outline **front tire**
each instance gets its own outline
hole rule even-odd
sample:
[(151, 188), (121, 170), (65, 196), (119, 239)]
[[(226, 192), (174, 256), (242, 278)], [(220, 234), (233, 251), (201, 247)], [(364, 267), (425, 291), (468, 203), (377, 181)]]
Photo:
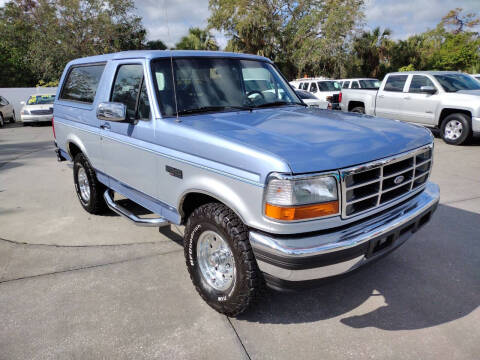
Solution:
[(193, 283), (197, 291), (206, 302), (215, 310), (228, 316), (236, 316), (243, 312), (251, 305), (261, 289), (262, 283), (262, 277), (257, 265), (253, 252), (248, 239), (248, 229), (231, 209), (220, 203), (210, 203), (198, 207), (190, 216), (186, 225), (184, 239), (184, 251), (188, 270)]
[(470, 118), (466, 114), (460, 113), (449, 114), (442, 122), (441, 129), (441, 135), (444, 141), (449, 144), (456, 145), (460, 145), (466, 142), (470, 139), (472, 133), (471, 126)]
[(2, 114), (0, 114), (0, 128), (4, 126), (4, 118)]
[(93, 169), (86, 158), (81, 152), (74, 157), (73, 175), (76, 193), (82, 207), (88, 212), (92, 214), (100, 214), (105, 213), (108, 208), (102, 194), (106, 191), (106, 187), (103, 184), (99, 182)]
[(15, 111), (12, 112), (12, 117), (10, 119), (10, 123), (14, 123), (16, 122), (16, 118)]

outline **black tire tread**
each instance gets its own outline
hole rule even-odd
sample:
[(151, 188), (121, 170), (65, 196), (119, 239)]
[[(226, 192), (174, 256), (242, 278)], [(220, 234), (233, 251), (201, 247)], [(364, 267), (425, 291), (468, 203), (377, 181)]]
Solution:
[(103, 214), (108, 211), (108, 207), (103, 197), (103, 195), (107, 188), (101, 183), (98, 180), (95, 172), (84, 155), (83, 153), (78, 153), (74, 158), (74, 182), (76, 185), (75, 172), (75, 164), (80, 163), (85, 169), (89, 178), (90, 187), (90, 203), (86, 206), (80, 201), (83, 208), (89, 213), (98, 215)]
[[(240, 258), (247, 270), (246, 283), (246, 289), (248, 290), (238, 297), (235, 306), (224, 307), (220, 312), (230, 317), (237, 316), (243, 312), (261, 296), (264, 283), (263, 278), (258, 268), (249, 240), (248, 229), (233, 211), (222, 203), (209, 203), (199, 207), (193, 211), (187, 222), (185, 230), (185, 234), (189, 234), (194, 219), (198, 217), (204, 217), (213, 221), (219, 226), (223, 228), (233, 241), (234, 245), (234, 250), (241, 254)], [(188, 246), (184, 247), (187, 266), (189, 271), (190, 277), (197, 291), (204, 300), (210, 304), (210, 300), (204, 295), (201, 289), (195, 281), (192, 268), (188, 265)]]

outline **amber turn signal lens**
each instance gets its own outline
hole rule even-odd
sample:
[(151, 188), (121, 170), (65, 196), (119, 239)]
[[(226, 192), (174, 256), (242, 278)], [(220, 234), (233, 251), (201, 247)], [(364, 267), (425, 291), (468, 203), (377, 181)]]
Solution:
[(267, 203), (265, 207), (265, 214), (269, 217), (275, 219), (286, 221), (299, 220), (319, 217), (337, 214), (339, 211), (339, 205), (338, 201), (334, 201), (330, 202), (325, 203), (291, 207), (285, 207), (273, 205)]

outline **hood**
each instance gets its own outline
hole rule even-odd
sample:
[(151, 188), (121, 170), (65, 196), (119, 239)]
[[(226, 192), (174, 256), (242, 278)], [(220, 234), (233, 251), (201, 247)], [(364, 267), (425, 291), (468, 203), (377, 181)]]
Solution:
[(196, 115), (182, 118), (182, 124), (196, 129), (276, 156), (284, 160), (290, 167), (293, 173), (306, 173), (339, 169), (379, 159), (404, 152), (432, 142), (431, 132), (418, 126), (381, 118), (343, 112), (301, 108), (296, 106), (247, 111)]
[(460, 90), (454, 93), (452, 94), (463, 94), (467, 95), (480, 96), (480, 90)]

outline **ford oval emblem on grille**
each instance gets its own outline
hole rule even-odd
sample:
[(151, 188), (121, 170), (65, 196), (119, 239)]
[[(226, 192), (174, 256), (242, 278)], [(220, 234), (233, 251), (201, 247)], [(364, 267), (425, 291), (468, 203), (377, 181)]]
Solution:
[(402, 175), (400, 175), (396, 177), (395, 178), (393, 181), (396, 185), (400, 184), (404, 181), (405, 177)]

